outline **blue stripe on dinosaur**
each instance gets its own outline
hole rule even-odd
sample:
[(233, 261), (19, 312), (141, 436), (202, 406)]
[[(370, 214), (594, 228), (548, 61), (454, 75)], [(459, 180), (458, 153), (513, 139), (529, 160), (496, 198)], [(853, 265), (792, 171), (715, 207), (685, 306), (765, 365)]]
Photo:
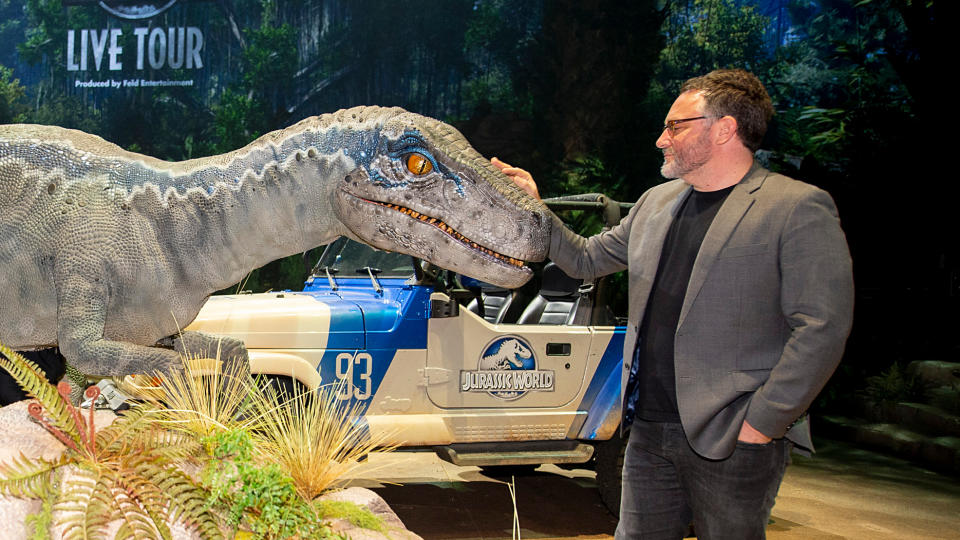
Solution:
[[(465, 196), (462, 178), (447, 167), (439, 162), (428, 149), (421, 133), (417, 130), (407, 130), (397, 141), (387, 141), (387, 155), (392, 159), (399, 162), (406, 156), (414, 152), (421, 154), (430, 161), (434, 170), (441, 172), (446, 177), (452, 180), (456, 186), (456, 190), (459, 195)], [(367, 166), (367, 171), (374, 182), (385, 187), (403, 187), (408, 185), (410, 181), (403, 181), (393, 182), (384, 177), (379, 170), (371, 166)]]
[[(368, 132), (349, 129), (330, 128), (326, 130), (308, 130), (285, 139), (279, 147), (272, 144), (252, 149), (248, 155), (240, 156), (222, 165), (210, 166), (184, 175), (160, 174), (150, 175), (146, 167), (140, 162), (132, 162), (116, 166), (112, 180), (113, 184), (122, 186), (129, 192), (140, 185), (148, 176), (163, 195), (172, 187), (178, 194), (183, 195), (191, 188), (201, 188), (209, 194), (213, 193), (218, 182), (237, 185), (242, 184), (242, 176), (250, 172), (261, 176), (269, 163), (283, 163), (297, 152), (315, 147), (320, 155), (332, 158), (341, 150), (358, 165), (368, 165), (376, 151), (380, 133), (377, 129)], [(84, 162), (83, 173), (94, 170), (96, 166), (106, 167), (107, 158), (93, 157)]]

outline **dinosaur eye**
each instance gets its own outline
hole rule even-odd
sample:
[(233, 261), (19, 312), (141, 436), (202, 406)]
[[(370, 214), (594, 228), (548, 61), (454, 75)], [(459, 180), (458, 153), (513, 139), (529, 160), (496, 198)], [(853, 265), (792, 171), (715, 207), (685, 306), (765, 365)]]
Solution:
[(422, 154), (418, 153), (412, 153), (407, 156), (406, 163), (407, 169), (412, 173), (419, 176), (429, 173), (432, 169), (433, 166), (430, 160)]

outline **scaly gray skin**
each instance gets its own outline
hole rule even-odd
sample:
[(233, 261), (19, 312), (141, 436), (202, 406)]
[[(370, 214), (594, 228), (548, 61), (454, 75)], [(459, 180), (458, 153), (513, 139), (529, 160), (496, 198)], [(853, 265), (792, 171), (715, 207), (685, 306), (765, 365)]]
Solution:
[[(291, 127), (267, 134), (236, 152), (181, 162), (167, 162), (124, 150), (95, 136), (52, 126), (0, 125), (0, 342), (17, 350), (58, 345), (68, 361), (85, 374), (108, 376), (171, 371), (182, 364), (174, 350), (152, 346), (159, 342), (209, 357), (222, 345), (222, 356), (246, 369), (247, 357), (241, 343), (192, 332), (179, 334), (195, 317), (210, 293), (239, 282), (248, 272), (278, 258), (310, 249), (345, 235), (383, 249), (414, 255), (464, 274), (507, 287), (517, 287), (531, 276), (519, 261), (543, 260), (550, 226), (542, 204), (530, 198), (472, 148), (456, 130), (440, 122), (395, 108), (361, 107), (306, 119)], [(407, 158), (416, 152), (424, 156), (432, 170), (418, 176), (407, 169)]]

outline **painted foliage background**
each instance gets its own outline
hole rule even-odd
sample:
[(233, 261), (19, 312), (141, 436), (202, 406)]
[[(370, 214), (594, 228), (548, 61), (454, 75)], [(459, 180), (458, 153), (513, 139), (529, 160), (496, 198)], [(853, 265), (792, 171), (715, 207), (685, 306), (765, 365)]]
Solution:
[[(779, 113), (759, 155), (773, 168), (827, 189), (836, 198), (854, 257), (858, 306), (847, 358), (824, 399), (839, 399), (854, 384), (894, 362), (925, 358), (956, 359), (960, 271), (954, 231), (949, 105), (941, 81), (951, 65), (946, 0), (179, 0), (158, 16), (132, 21), (116, 17), (89, 0), (0, 0), (0, 121), (55, 124), (96, 133), (129, 149), (176, 161), (234, 149), (264, 133), (312, 115), (361, 104), (396, 105), (454, 123), (482, 153), (531, 169), (545, 195), (602, 190), (620, 200), (633, 200), (658, 181), (661, 158), (653, 144), (681, 81), (717, 67), (743, 67), (757, 73), (768, 87)], [(145, 66), (136, 70), (137, 33), (190, 27), (203, 34), (202, 69)], [(296, 256), (256, 271), (247, 285), (254, 290), (298, 288), (305, 271)], [(104, 51), (100, 69), (77, 69), (83, 29), (92, 30)], [(99, 88), (76, 83), (109, 80), (193, 81), (189, 86)], [(123, 68), (109, 71), (110, 31), (119, 30)], [(595, 216), (573, 214), (569, 220), (587, 234), (600, 228)], [(75, 55), (68, 55), (71, 29)], [(107, 2), (112, 6), (147, 2)]]

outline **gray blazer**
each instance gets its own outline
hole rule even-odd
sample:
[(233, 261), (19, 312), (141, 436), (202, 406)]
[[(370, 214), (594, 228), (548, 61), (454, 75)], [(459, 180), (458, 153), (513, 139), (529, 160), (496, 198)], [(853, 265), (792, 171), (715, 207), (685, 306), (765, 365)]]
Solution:
[[(786, 437), (802, 447), (812, 449), (807, 422), (797, 422), (839, 364), (852, 321), (853, 291), (851, 260), (833, 199), (821, 189), (754, 166), (727, 197), (706, 234), (692, 270), (675, 337), (675, 366), (678, 406), (683, 428), (693, 449), (705, 458), (722, 459), (732, 454), (743, 419), (763, 433), (774, 438)], [(616, 228), (587, 239), (570, 232), (555, 216), (549, 255), (568, 275), (589, 278), (629, 269), (629, 310), (621, 388), (625, 388), (640, 325), (655, 276), (665, 236), (676, 214), (692, 188), (680, 180), (672, 180), (648, 190)]]

